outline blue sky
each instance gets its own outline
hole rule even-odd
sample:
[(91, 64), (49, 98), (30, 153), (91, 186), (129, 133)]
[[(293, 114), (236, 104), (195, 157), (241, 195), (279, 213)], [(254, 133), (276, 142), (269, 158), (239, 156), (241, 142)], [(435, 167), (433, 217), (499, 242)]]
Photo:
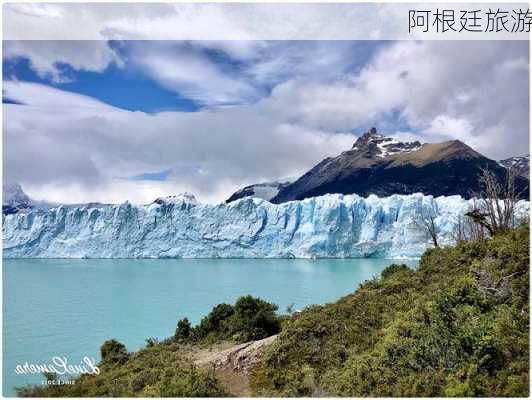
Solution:
[(67, 64), (61, 62), (58, 66), (67, 81), (63, 82), (54, 82), (48, 77), (41, 77), (35, 70), (30, 67), (30, 60), (25, 57), (18, 57), (3, 60), (3, 80), (17, 80), (40, 83), (53, 86), (61, 89), (93, 97), (111, 105), (132, 111), (156, 112), (173, 110), (184, 111), (195, 111), (202, 106), (193, 100), (182, 97), (177, 93), (167, 90), (148, 77), (129, 68), (120, 68), (113, 64), (109, 65), (103, 72), (79, 71), (75, 70)]
[[(220, 48), (203, 46), (190, 41), (119, 41), (110, 41), (106, 43), (122, 60), (121, 66), (111, 62), (100, 71), (77, 70), (65, 62), (58, 62), (52, 67), (58, 71), (60, 79), (55, 78), (49, 71), (40, 71), (31, 65), (31, 57), (23, 54), (3, 59), (3, 79), (25, 81), (49, 85), (60, 89), (93, 97), (111, 105), (131, 111), (143, 111), (149, 113), (165, 111), (179, 111), (188, 112), (214, 106), (231, 106), (255, 102), (268, 95), (275, 86), (298, 75), (298, 71), (285, 67), (272, 72), (269, 76), (258, 78), (250, 70), (259, 64), (269, 62), (279, 55), (287, 56), (292, 49), (297, 47), (297, 51), (292, 54), (294, 61), (304, 64), (314, 60), (303, 59), (306, 50), (309, 57), (319, 57), (321, 53), (311, 54), (315, 45), (310, 42), (301, 41), (285, 42), (269, 42), (265, 49), (255, 54), (249, 59), (237, 58)], [(170, 89), (148, 73), (130, 56), (144, 46), (152, 48), (164, 47), (166, 52), (188, 53), (211, 64), (223, 75), (250, 86), (248, 92), (211, 105), (194, 96), (188, 96), (187, 90)], [(346, 59), (341, 68), (328, 72), (321, 77), (313, 75), (314, 71), (301, 71), (300, 75), (313, 79), (331, 80), (340, 78), (346, 73), (356, 73), (380, 46), (387, 42), (364, 41), (362, 42), (322, 42), (321, 46), (338, 47)], [(81, 52), (84, 42), (80, 43)], [(199, 70), (197, 78), (201, 78)]]
[(321, 160), (350, 148), (356, 137), (375, 125), (379, 131), (401, 140), (428, 142), (459, 139), (493, 159), (526, 154), (528, 147), (528, 42), (340, 41), (124, 41), (103, 40), (97, 41), (4, 41), (3, 77), (4, 85), (4, 173), (9, 180), (17, 180), (32, 197), (59, 202), (114, 201), (148, 202), (157, 197), (187, 191), (195, 193), (203, 201), (218, 202), (244, 185), (300, 175)]

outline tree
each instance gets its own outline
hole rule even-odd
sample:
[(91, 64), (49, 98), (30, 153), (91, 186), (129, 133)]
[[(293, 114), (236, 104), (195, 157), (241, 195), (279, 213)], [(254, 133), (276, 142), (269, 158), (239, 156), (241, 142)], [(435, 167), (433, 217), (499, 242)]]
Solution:
[(175, 338), (178, 339), (185, 339), (189, 337), (191, 332), (191, 325), (187, 317), (184, 318), (178, 321), (175, 333)]
[(431, 209), (429, 210), (422, 210), (422, 211), (416, 222), (418, 225), (428, 233), (433, 243), (434, 247), (439, 247), (438, 240), (439, 229), (435, 221), (436, 217), (435, 212)]
[(153, 347), (157, 345), (159, 343), (158, 339), (153, 337), (148, 337), (150, 338), (145, 339), (147, 349), (148, 348)]
[(469, 241), (480, 240), (486, 237), (486, 233), (487, 229), (483, 225), (479, 224), (474, 221), (474, 214), (470, 214), (477, 208), (474, 204), (465, 214), (457, 217), (452, 233), (452, 235), (456, 244), (460, 244)]
[(481, 169), (480, 177), (481, 191), (474, 194), (478, 205), (466, 214), (474, 223), (486, 229), (489, 233), (492, 236), (498, 233), (507, 231), (515, 226), (515, 206), (528, 187), (518, 191), (516, 185), (516, 180), (518, 176), (518, 170), (512, 167), (506, 170), (503, 182), (491, 171), (487, 168)]
[(294, 311), (294, 306), (295, 304), (293, 302), (289, 304), (286, 308), (286, 313), (290, 315), (292, 315)]

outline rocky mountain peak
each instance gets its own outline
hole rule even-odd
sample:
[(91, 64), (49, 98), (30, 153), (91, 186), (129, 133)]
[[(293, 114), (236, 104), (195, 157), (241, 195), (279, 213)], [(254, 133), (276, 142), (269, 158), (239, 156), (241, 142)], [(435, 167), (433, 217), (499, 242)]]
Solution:
[(372, 128), (357, 139), (352, 148), (356, 150), (364, 148), (368, 146), (369, 144), (384, 138), (386, 137), (382, 135), (378, 133), (377, 134), (377, 130), (374, 126)]
[(373, 127), (357, 139), (351, 150), (352, 151), (364, 152), (366, 157), (372, 158), (377, 157), (384, 157), (401, 153), (409, 153), (418, 150), (423, 146), (419, 141), (409, 142), (402, 142), (390, 137), (378, 133), (376, 128)]

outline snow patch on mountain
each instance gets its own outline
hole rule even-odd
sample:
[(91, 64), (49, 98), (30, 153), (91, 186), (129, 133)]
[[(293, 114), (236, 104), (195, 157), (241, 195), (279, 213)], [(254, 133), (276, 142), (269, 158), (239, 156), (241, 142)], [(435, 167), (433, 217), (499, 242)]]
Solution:
[(376, 128), (371, 128), (369, 131), (357, 139), (351, 150), (360, 151), (369, 151), (373, 155), (379, 158), (382, 158), (403, 153), (408, 153), (416, 151), (422, 148), (423, 144), (418, 141), (410, 142), (402, 142), (390, 137), (385, 136), (377, 132)]
[(231, 202), (245, 197), (254, 197), (269, 201), (275, 197), (279, 192), (283, 188), (287, 186), (297, 178), (286, 178), (279, 181), (267, 182), (250, 185), (238, 190), (230, 196), (227, 202)]
[(392, 155), (403, 153), (409, 153), (421, 149), (422, 145), (420, 142), (401, 142), (389, 137), (385, 137), (378, 141), (377, 145), (381, 153), (376, 156), (383, 158)]

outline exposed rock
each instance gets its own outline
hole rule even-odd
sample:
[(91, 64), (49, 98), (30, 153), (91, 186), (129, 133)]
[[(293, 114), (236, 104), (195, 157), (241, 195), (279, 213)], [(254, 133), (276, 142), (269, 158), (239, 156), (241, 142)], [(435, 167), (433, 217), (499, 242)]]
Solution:
[(278, 335), (274, 335), (264, 339), (236, 345), (228, 349), (220, 351), (215, 351), (195, 361), (196, 365), (201, 366), (214, 365), (216, 369), (228, 370), (234, 372), (249, 373), (251, 368), (258, 362), (263, 351), (277, 339)]
[(365, 155), (369, 157), (381, 157), (381, 158), (402, 153), (409, 153), (420, 149), (422, 145), (419, 141), (409, 142), (401, 142), (389, 137), (377, 133), (377, 129), (373, 127), (367, 132), (357, 139), (352, 148), (352, 150), (359, 151), (365, 151)]

